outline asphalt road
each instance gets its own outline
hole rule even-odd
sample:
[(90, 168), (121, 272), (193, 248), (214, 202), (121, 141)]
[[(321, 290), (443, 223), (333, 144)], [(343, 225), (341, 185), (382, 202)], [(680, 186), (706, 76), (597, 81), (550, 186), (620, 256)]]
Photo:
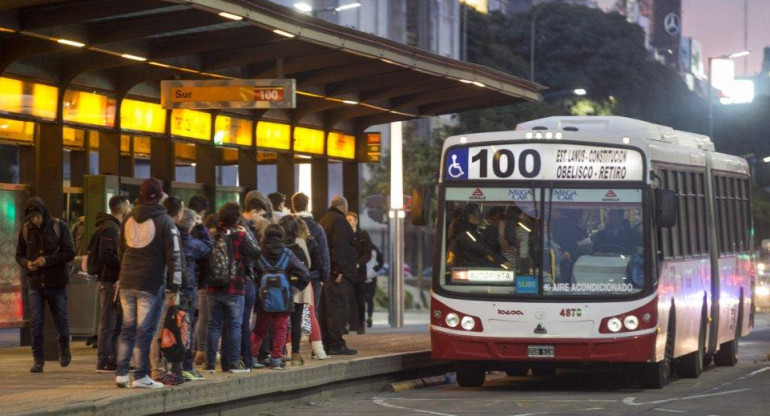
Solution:
[(729, 416), (770, 415), (770, 363), (767, 358), (770, 348), (770, 313), (757, 315), (755, 328), (749, 336), (742, 338), (739, 349), (739, 363), (734, 367), (721, 367), (709, 366), (698, 379), (672, 379), (664, 390), (640, 390), (631, 371), (615, 370), (560, 370), (554, 377), (508, 377), (503, 373), (490, 373), (483, 388), (460, 388), (455, 383), (399, 393), (358, 394), (346, 399), (337, 399), (315, 403), (300, 403), (290, 408), (276, 409), (275, 414), (396, 415), (432, 415), (437, 416), (482, 415), (510, 415), (514, 416), (545, 415), (661, 415), (669, 414)]

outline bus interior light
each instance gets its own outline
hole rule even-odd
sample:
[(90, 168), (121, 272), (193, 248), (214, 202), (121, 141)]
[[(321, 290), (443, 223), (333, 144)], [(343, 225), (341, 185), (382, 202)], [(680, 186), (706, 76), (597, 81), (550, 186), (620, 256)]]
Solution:
[(607, 323), (607, 328), (612, 332), (619, 332), (622, 328), (622, 324), (619, 318), (616, 317), (610, 318)]
[(455, 313), (448, 313), (446, 317), (445, 322), (449, 327), (454, 328), (460, 323), (460, 319), (458, 315)]
[(473, 329), (475, 325), (475, 319), (469, 316), (464, 316), (461, 321), (461, 324), (462, 328), (469, 331)]
[(629, 315), (624, 318), (623, 323), (626, 328), (627, 329), (632, 331), (638, 328), (639, 322), (638, 318), (634, 315)]

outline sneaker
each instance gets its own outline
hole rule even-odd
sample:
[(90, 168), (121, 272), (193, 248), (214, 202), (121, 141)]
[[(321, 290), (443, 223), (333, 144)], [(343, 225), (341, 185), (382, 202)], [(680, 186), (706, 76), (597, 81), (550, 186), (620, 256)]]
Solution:
[(174, 386), (179, 385), (185, 383), (184, 376), (171, 373), (169, 373), (159, 379), (155, 380), (155, 381), (163, 384), (164, 385)]
[(183, 377), (185, 377), (186, 381), (193, 381), (204, 380), (205, 378), (201, 373), (196, 370), (198, 369), (193, 368), (192, 370), (188, 371), (184, 371), (182, 374)]
[(122, 388), (131, 388), (130, 377), (129, 375), (124, 375), (120, 376), (116, 376), (115, 380), (117, 387)]
[(270, 364), (264, 361), (257, 360), (255, 357), (252, 362), (252, 368), (254, 369), (258, 369), (265, 368)]
[(33, 366), (30, 368), (30, 372), (33, 373), (42, 373), (44, 364), (43, 362), (35, 362)]
[(202, 351), (198, 351), (195, 353), (194, 360), (194, 365), (198, 366), (202, 366), (206, 365), (206, 361), (207, 361), (206, 357), (206, 353)]
[[(148, 376), (144, 376), (143, 378), (138, 380), (134, 380), (130, 385), (134, 388), (160, 388), (164, 387), (164, 384), (153, 380)], [(116, 384), (118, 380), (121, 376), (116, 377)], [(122, 377), (128, 377), (127, 375)]]
[(357, 354), (357, 350), (348, 348), (349, 347), (341, 347), (343, 348), (338, 348), (332, 349), (328, 351), (327, 352), (328, 355), (355, 355)]
[(103, 364), (98, 364), (96, 368), (96, 372), (99, 373), (114, 373), (117, 369), (117, 365), (114, 363), (105, 363)]
[(286, 365), (281, 358), (271, 358), (270, 364), (270, 368), (274, 370), (285, 370), (285, 365)]
[(366, 322), (367, 327), (371, 328), (372, 326), (372, 318), (368, 318), (367, 317)]
[(68, 341), (67, 344), (62, 346), (62, 347), (60, 351), (60, 356), (59, 360), (60, 364), (62, 367), (66, 367), (70, 364), (71, 360), (71, 353)]
[(239, 362), (229, 369), (230, 374), (231, 373), (237, 374), (242, 373), (247, 373), (251, 371), (251, 369), (246, 367), (243, 362), (244, 361), (237, 361)]
[(216, 372), (215, 367), (214, 365), (206, 365), (205, 369), (203, 369), (211, 374), (214, 374)]

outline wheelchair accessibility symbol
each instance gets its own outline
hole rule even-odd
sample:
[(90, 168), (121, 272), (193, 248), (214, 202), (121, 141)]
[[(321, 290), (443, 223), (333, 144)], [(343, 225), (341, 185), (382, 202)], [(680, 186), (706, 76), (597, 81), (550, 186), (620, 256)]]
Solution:
[(454, 179), (467, 179), (468, 173), (464, 170), (467, 168), (468, 154), (467, 149), (457, 149), (447, 154), (446, 167), (446, 172), (449, 178)]

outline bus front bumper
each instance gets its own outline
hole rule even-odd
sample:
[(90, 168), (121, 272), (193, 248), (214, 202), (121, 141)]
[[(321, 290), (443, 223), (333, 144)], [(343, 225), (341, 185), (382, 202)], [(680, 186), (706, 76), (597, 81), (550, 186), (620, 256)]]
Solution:
[[(432, 358), (448, 360), (519, 361), (544, 362), (648, 362), (653, 361), (657, 334), (653, 333), (643, 335), (612, 338), (582, 339), (505, 338), (478, 336), (471, 336), (448, 333), (431, 328)], [(554, 357), (528, 357), (528, 346), (554, 346)]]

